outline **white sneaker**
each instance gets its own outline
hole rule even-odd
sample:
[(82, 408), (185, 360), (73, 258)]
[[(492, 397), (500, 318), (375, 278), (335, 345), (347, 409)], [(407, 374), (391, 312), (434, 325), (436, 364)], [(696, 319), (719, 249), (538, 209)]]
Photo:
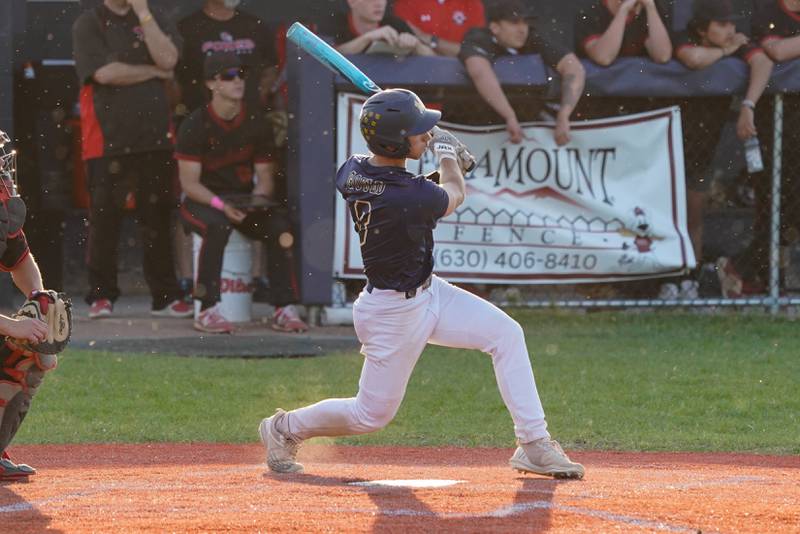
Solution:
[(194, 313), (194, 306), (182, 300), (174, 300), (162, 308), (157, 310), (155, 309), (151, 310), (151, 315), (157, 317), (187, 318), (192, 316)]
[(679, 294), (678, 298), (682, 300), (693, 300), (699, 298), (699, 285), (698, 281), (694, 280), (683, 280), (680, 284)]
[(113, 311), (113, 304), (111, 300), (103, 298), (94, 301), (91, 305), (87, 316), (91, 319), (97, 319), (110, 316)]
[(278, 331), (300, 333), (307, 331), (308, 327), (306, 323), (302, 321), (296, 308), (294, 305), (287, 305), (276, 309), (271, 323), (271, 327)]
[(221, 311), (220, 302), (213, 306), (202, 311), (194, 322), (194, 328), (199, 331), (210, 333), (231, 333), (236, 329), (224, 316)]
[(527, 443), (520, 443), (509, 463), (512, 468), (524, 473), (532, 473), (560, 478), (568, 478), (579, 479), (583, 478), (585, 471), (583, 466), (570, 460), (557, 441), (546, 438)]
[(259, 426), (259, 433), (261, 441), (266, 449), (267, 455), (267, 463), (269, 467), (273, 472), (282, 473), (302, 473), (304, 469), (303, 465), (297, 462), (296, 458), (301, 441), (286, 436), (278, 431), (275, 425), (278, 419), (285, 417), (287, 414), (283, 409), (277, 409), (275, 414), (271, 417), (263, 419)]
[(663, 283), (660, 288), (658, 299), (663, 300), (675, 300), (679, 298), (680, 292), (678, 286), (674, 283)]

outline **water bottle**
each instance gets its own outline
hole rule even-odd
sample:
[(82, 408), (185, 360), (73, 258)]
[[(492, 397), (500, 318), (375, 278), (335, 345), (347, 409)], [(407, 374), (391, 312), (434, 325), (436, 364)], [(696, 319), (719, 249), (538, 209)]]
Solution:
[(29, 80), (34, 80), (36, 77), (36, 73), (32, 63), (27, 61), (24, 66), (23, 73), (24, 79)]
[(744, 142), (745, 154), (747, 169), (750, 174), (762, 171), (764, 169), (759, 141), (757, 137), (753, 136), (748, 139)]
[(332, 307), (337, 308), (341, 308), (345, 306), (347, 301), (346, 288), (343, 282), (339, 281), (334, 281), (332, 285)]

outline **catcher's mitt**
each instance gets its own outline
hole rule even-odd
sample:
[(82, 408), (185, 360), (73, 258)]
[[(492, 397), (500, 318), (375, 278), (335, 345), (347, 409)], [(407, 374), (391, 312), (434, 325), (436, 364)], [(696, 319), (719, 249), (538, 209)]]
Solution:
[(71, 301), (62, 293), (57, 293), (51, 290), (33, 291), (29, 297), (13, 317), (24, 316), (41, 320), (48, 325), (47, 337), (39, 343), (32, 343), (27, 340), (15, 340), (16, 344), (35, 352), (43, 354), (57, 354), (63, 351), (69, 342), (72, 330)]

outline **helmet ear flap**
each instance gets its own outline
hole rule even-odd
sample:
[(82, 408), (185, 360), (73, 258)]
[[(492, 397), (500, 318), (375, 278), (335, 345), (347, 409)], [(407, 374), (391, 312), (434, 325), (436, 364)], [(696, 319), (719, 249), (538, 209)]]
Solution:
[(410, 144), (407, 138), (403, 138), (402, 142), (388, 139), (382, 136), (376, 135), (367, 143), (371, 151), (375, 154), (381, 156), (393, 158), (405, 158), (410, 152)]

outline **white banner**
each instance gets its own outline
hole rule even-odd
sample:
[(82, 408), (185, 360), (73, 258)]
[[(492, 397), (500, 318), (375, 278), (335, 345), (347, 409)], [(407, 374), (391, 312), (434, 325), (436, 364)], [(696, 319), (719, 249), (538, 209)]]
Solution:
[[(687, 230), (683, 152), (679, 107), (673, 107), (635, 115), (574, 123), (570, 145), (558, 148), (553, 139), (551, 123), (524, 123), (525, 141), (518, 145), (511, 144), (503, 126), (479, 127), (442, 123), (469, 147), (478, 160), (478, 166), (466, 177), (467, 199), (456, 212), (440, 221), (435, 231), (435, 272), (448, 280), (479, 283), (564, 283), (618, 281), (676, 275), (696, 266)], [(337, 194), (334, 267), (335, 277), (363, 278), (363, 268), (358, 237), (341, 196)], [(365, 96), (345, 93), (338, 95), (337, 136), (337, 165), (341, 165), (351, 154), (369, 152), (359, 130), (359, 112)], [(420, 162), (409, 160), (409, 170), (415, 174), (434, 171), (434, 162), (428, 153)]]

